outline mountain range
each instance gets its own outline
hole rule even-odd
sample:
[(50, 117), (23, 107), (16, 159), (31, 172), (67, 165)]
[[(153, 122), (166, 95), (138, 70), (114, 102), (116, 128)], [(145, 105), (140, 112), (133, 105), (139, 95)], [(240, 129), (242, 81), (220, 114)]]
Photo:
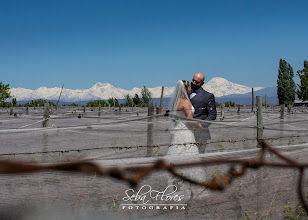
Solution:
[[(81, 102), (100, 99), (107, 99), (113, 97), (119, 99), (124, 99), (124, 96), (128, 94), (133, 97), (137, 93), (140, 97), (142, 88), (134, 88), (131, 90), (126, 90), (121, 88), (117, 88), (112, 85), (108, 83), (103, 83), (99, 82), (88, 89), (68, 89), (64, 88), (61, 95), (61, 101), (68, 102)], [(251, 88), (246, 86), (234, 83), (220, 77), (215, 77), (203, 85), (204, 89), (214, 94), (216, 98), (228, 98), (232, 99), (237, 98), (248, 98), (244, 96), (251, 96)], [(11, 95), (16, 98), (18, 102), (23, 101), (29, 101), (39, 99), (54, 100), (58, 100), (62, 88), (57, 87), (53, 88), (41, 87), (35, 90), (20, 88), (11, 88)], [(274, 89), (259, 87), (255, 87), (254, 91), (261, 93), (266, 93), (268, 97), (277, 96)], [(152, 95), (152, 98), (160, 98), (161, 94), (162, 87), (156, 87), (154, 88), (148, 88)], [(169, 98), (172, 96), (175, 87), (164, 87), (164, 97)]]
[[(270, 105), (274, 105), (278, 104), (277, 90), (277, 86), (272, 86), (274, 87), (269, 87), (255, 91), (255, 88), (254, 91), (254, 97), (258, 96), (262, 96), (262, 102), (265, 103), (265, 95), (266, 97), (266, 103)], [(241, 94), (232, 94), (224, 96), (218, 97), (215, 99), (220, 103), (222, 103), (228, 101), (233, 101), (237, 103), (238, 104), (244, 105), (251, 104), (252, 100), (252, 96), (251, 91), (249, 93)], [(255, 97), (254, 103), (256, 103), (256, 99)]]

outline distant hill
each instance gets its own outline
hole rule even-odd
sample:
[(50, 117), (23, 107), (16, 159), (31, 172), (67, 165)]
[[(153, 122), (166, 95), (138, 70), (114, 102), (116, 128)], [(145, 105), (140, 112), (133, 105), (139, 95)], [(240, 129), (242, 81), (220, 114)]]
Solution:
[[(278, 104), (277, 91), (277, 86), (272, 86), (274, 87), (269, 87), (256, 91), (254, 91), (254, 97), (258, 96), (262, 96), (262, 101), (264, 104), (265, 100), (265, 96), (266, 94), (267, 104), (271, 105), (275, 105)], [(216, 98), (216, 101), (222, 103), (228, 101), (232, 101), (242, 105), (250, 105), (252, 101), (252, 95), (250, 91), (249, 93), (241, 94), (233, 94)], [(255, 104), (256, 102), (256, 97), (254, 102)]]

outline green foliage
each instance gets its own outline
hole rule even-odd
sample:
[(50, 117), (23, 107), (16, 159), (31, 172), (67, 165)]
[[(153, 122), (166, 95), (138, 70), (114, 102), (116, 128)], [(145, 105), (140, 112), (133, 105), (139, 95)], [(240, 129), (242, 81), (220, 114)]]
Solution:
[(119, 103), (117, 99), (118, 98), (112, 98), (114, 97), (108, 99), (108, 103), (112, 106), (116, 105), (115, 106), (115, 107), (119, 107)]
[(221, 142), (217, 145), (219, 146), (215, 149), (215, 152), (223, 152), (224, 151), (224, 147), (222, 143)]
[(294, 75), (293, 69), (290, 64), (288, 64), (285, 60), (281, 59), (280, 58), (279, 65), (278, 75), (277, 84), (277, 93), (279, 101), (279, 104), (293, 104), (293, 103), (295, 99), (295, 93), (296, 85), (293, 79)]
[(107, 200), (107, 203), (108, 209), (110, 212), (114, 212), (118, 211), (120, 203), (119, 205), (119, 202), (118, 195), (117, 195), (113, 198), (109, 197)]
[(143, 104), (148, 105), (148, 103), (152, 100), (152, 96), (150, 92), (146, 86), (143, 86), (143, 87), (141, 91), (142, 100)]
[(79, 107), (79, 104), (73, 103), (69, 104), (65, 105), (65, 104), (62, 106), (70, 106), (75, 107)]
[(224, 102), (226, 107), (235, 107), (236, 106), (236, 102), (228, 101), (226, 102)]
[(300, 84), (297, 84), (298, 88), (296, 92), (298, 96), (298, 98), (304, 101), (308, 100), (308, 63), (305, 59), (304, 64), (304, 69), (302, 70), (297, 71), (297, 75), (299, 76), (300, 80)]
[(284, 208), (285, 208), (285, 211), (284, 211), (286, 215), (284, 218), (284, 219), (291, 220), (298, 220), (307, 219), (307, 215), (305, 211), (300, 202), (299, 201), (294, 210), (293, 209), (288, 203)]
[[(37, 106), (41, 107), (44, 106), (45, 103), (47, 103), (47, 101), (42, 99), (37, 99), (39, 100), (31, 100), (31, 102), (29, 102), (21, 106), (30, 107), (39, 107)], [(53, 102), (49, 102), (50, 104), (52, 103), (53, 105)]]
[(250, 212), (246, 211), (242, 214), (242, 219), (245, 220), (250, 220), (251, 219), (249, 215), (249, 213)]
[(288, 143), (288, 145), (294, 145), (295, 143), (294, 137), (290, 137)]
[(141, 101), (138, 94), (136, 93), (134, 97), (133, 98), (133, 103), (137, 106), (142, 103), (141, 102)]
[(8, 108), (12, 107), (12, 103), (8, 102), (2, 102), (4, 103), (0, 103), (0, 107), (4, 107), (3, 108), (5, 107)]
[[(11, 107), (13, 104), (13, 107), (39, 107), (37, 106), (41, 107), (44, 106), (45, 103), (47, 103), (47, 101), (42, 99), (34, 100), (30, 100), (32, 101), (24, 104), (17, 104), (17, 102), (16, 98), (13, 98), (12, 101), (12, 103), (5, 102), (5, 103), (1, 105), (4, 107)], [(51, 105), (56, 106), (56, 104), (52, 101), (48, 101), (50, 107)], [(76, 104), (74, 105), (70, 104), (72, 105), (67, 105), (68, 106), (79, 106)], [(65, 105), (63, 105), (63, 106), (67, 106)]]
[(112, 106), (114, 105), (114, 98), (113, 97), (108, 99), (108, 103)]
[(16, 107), (17, 105), (17, 101), (15, 97), (14, 99), (13, 97), (12, 102), (13, 107)]
[(116, 107), (119, 107), (120, 106), (119, 102), (117, 98), (115, 98), (115, 103)]
[(1, 81), (0, 84), (0, 105), (1, 103), (3, 107), (4, 103), (4, 101), (7, 99), (11, 98), (13, 96), (11, 96), (9, 84), (3, 84)]
[(133, 101), (129, 94), (126, 94), (128, 95), (124, 95), (126, 96), (124, 97), (126, 102), (125, 101), (125, 106), (132, 106), (133, 102)]
[[(284, 213), (287, 215), (283, 218), (285, 219), (292, 220), (298, 220), (307, 219), (307, 212), (306, 214), (304, 207), (303, 209), (303, 205), (299, 199), (298, 201), (295, 208), (293, 209), (288, 202), (284, 208), (285, 208)], [(308, 192), (305, 192), (304, 195), (304, 199), (307, 200), (308, 198)]]
[[(88, 107), (99, 107), (100, 104), (103, 108), (106, 104), (106, 107), (108, 105), (106, 101), (104, 100), (95, 100), (90, 102), (89, 102), (85, 105)], [(113, 103), (112, 104), (113, 106)]]

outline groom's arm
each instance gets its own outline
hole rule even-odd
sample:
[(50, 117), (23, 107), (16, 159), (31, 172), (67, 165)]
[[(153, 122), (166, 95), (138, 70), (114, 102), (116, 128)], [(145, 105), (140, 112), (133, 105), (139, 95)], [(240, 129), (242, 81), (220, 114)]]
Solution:
[(208, 112), (207, 118), (206, 116), (204, 120), (215, 120), (217, 116), (216, 106), (215, 102), (215, 98), (213, 94), (212, 93), (207, 106)]
[(216, 106), (215, 102), (215, 98), (213, 94), (207, 94), (208, 96), (209, 97), (204, 100), (206, 100), (206, 104), (204, 105), (206, 108), (206, 114), (197, 114), (196, 118), (204, 120), (215, 120), (217, 116)]

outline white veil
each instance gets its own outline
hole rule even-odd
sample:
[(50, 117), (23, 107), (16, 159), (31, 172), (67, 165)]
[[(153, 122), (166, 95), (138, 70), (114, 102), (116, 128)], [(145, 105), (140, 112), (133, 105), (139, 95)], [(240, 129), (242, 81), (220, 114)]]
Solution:
[(189, 100), (189, 98), (186, 89), (182, 80), (179, 80), (176, 85), (172, 98), (170, 102), (170, 111), (175, 112), (177, 111), (177, 108), (179, 103), (179, 99), (181, 98), (185, 98)]

